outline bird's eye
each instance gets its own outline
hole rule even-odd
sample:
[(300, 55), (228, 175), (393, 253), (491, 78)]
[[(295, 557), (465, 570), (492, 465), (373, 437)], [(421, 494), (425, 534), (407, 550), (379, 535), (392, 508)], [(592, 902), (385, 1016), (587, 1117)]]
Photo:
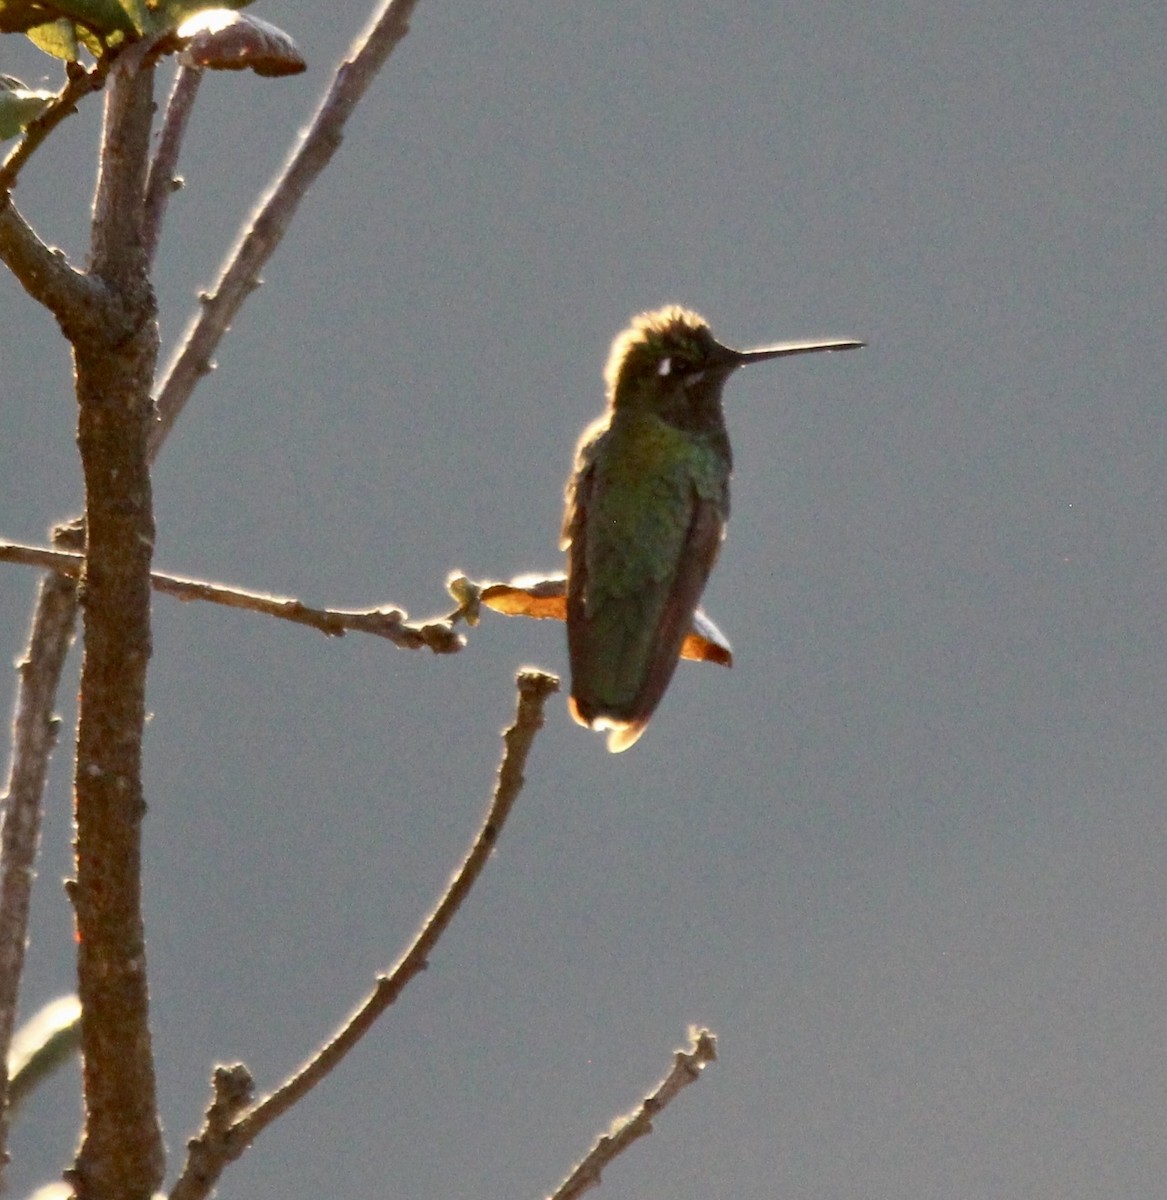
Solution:
[(667, 377), (671, 374), (673, 367), (673, 361), (671, 357), (665, 357), (660, 362), (658, 366), (657, 372), (660, 377)]

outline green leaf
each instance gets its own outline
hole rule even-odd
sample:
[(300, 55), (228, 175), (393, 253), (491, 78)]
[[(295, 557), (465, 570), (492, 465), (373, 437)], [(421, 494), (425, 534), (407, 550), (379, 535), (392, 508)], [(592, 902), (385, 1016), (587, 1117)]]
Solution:
[(110, 34), (118, 31), (128, 34), (141, 33), (127, 9), (119, 0), (51, 0), (50, 6), (57, 10), (57, 14), (68, 18), (86, 26), (95, 32), (102, 34)]
[(38, 26), (50, 24), (62, 18), (75, 22), (105, 37), (115, 33), (136, 34), (143, 32), (136, 22), (136, 17), (140, 15), (149, 25), (152, 21), (144, 0), (0, 0), (0, 32), (26, 32)]
[(79, 48), (76, 28), (72, 22), (62, 18), (53, 22), (35, 27), (27, 31), (28, 38), (41, 50), (55, 57), (68, 61), (77, 61), (79, 54)]
[[(82, 45), (92, 54), (95, 59), (100, 58), (106, 51), (107, 47), (98, 36), (83, 26), (74, 26), (74, 31), (78, 41)], [(108, 40), (108, 46), (115, 46), (124, 35), (118, 34), (111, 36)]]
[(53, 92), (25, 88), (21, 82), (4, 76), (0, 82), (0, 140), (8, 139), (19, 135), (27, 125), (43, 112), (54, 97)]
[(157, 22), (155, 15), (149, 11), (146, 0), (119, 0), (120, 5), (139, 34), (144, 34), (155, 29)]

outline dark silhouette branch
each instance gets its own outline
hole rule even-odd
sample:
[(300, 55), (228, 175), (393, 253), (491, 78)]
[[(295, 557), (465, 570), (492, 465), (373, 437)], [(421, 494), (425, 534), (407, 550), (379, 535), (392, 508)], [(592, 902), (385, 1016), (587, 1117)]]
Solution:
[[(428, 648), (435, 653), (454, 653), (464, 646), (464, 640), (455, 630), (451, 620), (444, 618), (423, 622), (409, 622), (404, 611), (395, 607), (360, 610), (341, 610), (313, 608), (298, 600), (248, 592), (220, 585), (152, 572), (150, 578), (152, 589), (185, 601), (206, 601), (271, 616), (313, 628), (329, 636), (341, 637), (347, 632), (361, 632), (383, 638), (404, 649)], [(82, 555), (0, 541), (0, 560), (48, 569), (73, 578), (79, 577), (84, 560)]]
[(688, 1050), (675, 1052), (673, 1068), (636, 1110), (614, 1122), (609, 1133), (601, 1136), (586, 1156), (548, 1200), (573, 1200), (600, 1184), (603, 1169), (634, 1142), (652, 1131), (654, 1117), (666, 1107), (684, 1087), (698, 1080), (705, 1065), (716, 1059), (716, 1038), (712, 1032), (703, 1029), (690, 1031), (691, 1042)]
[[(492, 802), (472, 846), (445, 893), (402, 958), (390, 972), (379, 977), (373, 990), (330, 1042), (274, 1092), (230, 1120), (222, 1119), (230, 1107), (220, 1100), (220, 1076), (216, 1073), (216, 1097), (208, 1112), (207, 1124), (188, 1144), (188, 1156), (181, 1175), (171, 1193), (170, 1200), (203, 1200), (216, 1185), (224, 1167), (243, 1153), (269, 1125), (301, 1099), (338, 1065), (427, 963), (428, 956), (462, 904), (488, 861), (524, 781), (523, 770), (536, 733), (544, 725), (543, 710), (547, 697), (558, 689), (557, 678), (535, 669), (523, 669), (517, 676), (518, 700), (514, 724), (504, 733), (504, 753)], [(234, 1067), (232, 1078), (250, 1080), (245, 1068)]]

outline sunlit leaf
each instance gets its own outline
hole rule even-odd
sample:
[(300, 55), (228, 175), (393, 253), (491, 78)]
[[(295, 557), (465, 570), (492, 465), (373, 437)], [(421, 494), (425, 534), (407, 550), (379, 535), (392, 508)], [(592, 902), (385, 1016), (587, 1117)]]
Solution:
[(27, 31), (28, 38), (41, 50), (57, 58), (72, 62), (78, 60), (79, 48), (76, 26), (71, 22), (63, 18), (47, 24), (35, 27)]
[(186, 44), (182, 59), (193, 65), (209, 69), (228, 70), (250, 69), (263, 76), (279, 76), (300, 73), (306, 69), (306, 63), (291, 37), (279, 28), (258, 18), (223, 8), (199, 12), (179, 26), (176, 36)]
[(18, 80), (7, 77), (0, 77), (0, 140), (8, 139), (16, 136), (45, 109), (54, 96), (52, 92), (25, 88)]
[[(99, 58), (105, 51), (106, 47), (96, 35), (83, 26), (74, 26), (78, 42), (86, 48), (95, 58)], [(116, 46), (125, 35), (116, 34), (107, 39), (107, 43), (111, 46)]]
[(253, 0), (223, 0), (213, 5), (206, 0), (161, 0), (154, 6), (154, 21), (163, 28), (175, 28), (196, 14), (213, 9), (239, 9), (247, 6)]

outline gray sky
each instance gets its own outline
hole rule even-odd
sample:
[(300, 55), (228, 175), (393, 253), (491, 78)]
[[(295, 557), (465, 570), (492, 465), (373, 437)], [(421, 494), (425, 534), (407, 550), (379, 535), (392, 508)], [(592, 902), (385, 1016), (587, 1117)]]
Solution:
[[(675, 299), (703, 311), (721, 339), (740, 346), (805, 336), (864, 336), (867, 351), (772, 364), (730, 382), (726, 407), (736, 455), (734, 520), (705, 604), (735, 644), (734, 670), (683, 665), (643, 741), (613, 758), (553, 700), (518, 808), (482, 884), (421, 977), (351, 1061), (224, 1176), (223, 1197), (532, 1196), (549, 1193), (596, 1135), (657, 1082), (691, 1021), (716, 1029), (723, 1057), (605, 1177), (603, 1195), (695, 1200), (716, 1196), (941, 1200), (1157, 1198), (1167, 1177), (1164, 906), (1167, 902), (1164, 344), (1164, 15), (1159, 5), (889, 3), (680, 5), (421, 4), (413, 24), (158, 462), (159, 568), (342, 606), (396, 602), (418, 616), (442, 609), (448, 571), (495, 577), (556, 566), (562, 488), (578, 431), (600, 410), (607, 343), (633, 312)], [(520, 663), (567, 668), (561, 626), (486, 618), (463, 654), (445, 660), (160, 598), (148, 738), (147, 912), (162, 1105), (173, 1157), (198, 1123), (213, 1062), (241, 1059), (270, 1087), (345, 1016), (406, 941), (465, 849), (490, 791)], [(311, 65), (298, 80), (211, 79), (204, 85), (159, 266), (164, 339), (171, 346), (256, 192), (271, 176), (366, 12), (358, 0), (259, 2), (254, 11), (294, 33)], [(4, 277), (0, 536), (34, 540), (80, 504), (65, 342)], [(59, 754), (51, 793), (25, 1006), (71, 985), (67, 761)], [(51, 241), (82, 251), (96, 109), (61, 131), (22, 180), (17, 200)], [(34, 1104), (13, 1138), (15, 1195), (54, 1169), (72, 1150), (75, 1080), (62, 1078)], [(0, 637), (11, 660), (21, 649), (35, 577), (0, 569)], [(35, 83), (50, 61), (12, 52), (4, 67)], [(11, 711), (12, 673), (0, 676), (0, 708)]]

